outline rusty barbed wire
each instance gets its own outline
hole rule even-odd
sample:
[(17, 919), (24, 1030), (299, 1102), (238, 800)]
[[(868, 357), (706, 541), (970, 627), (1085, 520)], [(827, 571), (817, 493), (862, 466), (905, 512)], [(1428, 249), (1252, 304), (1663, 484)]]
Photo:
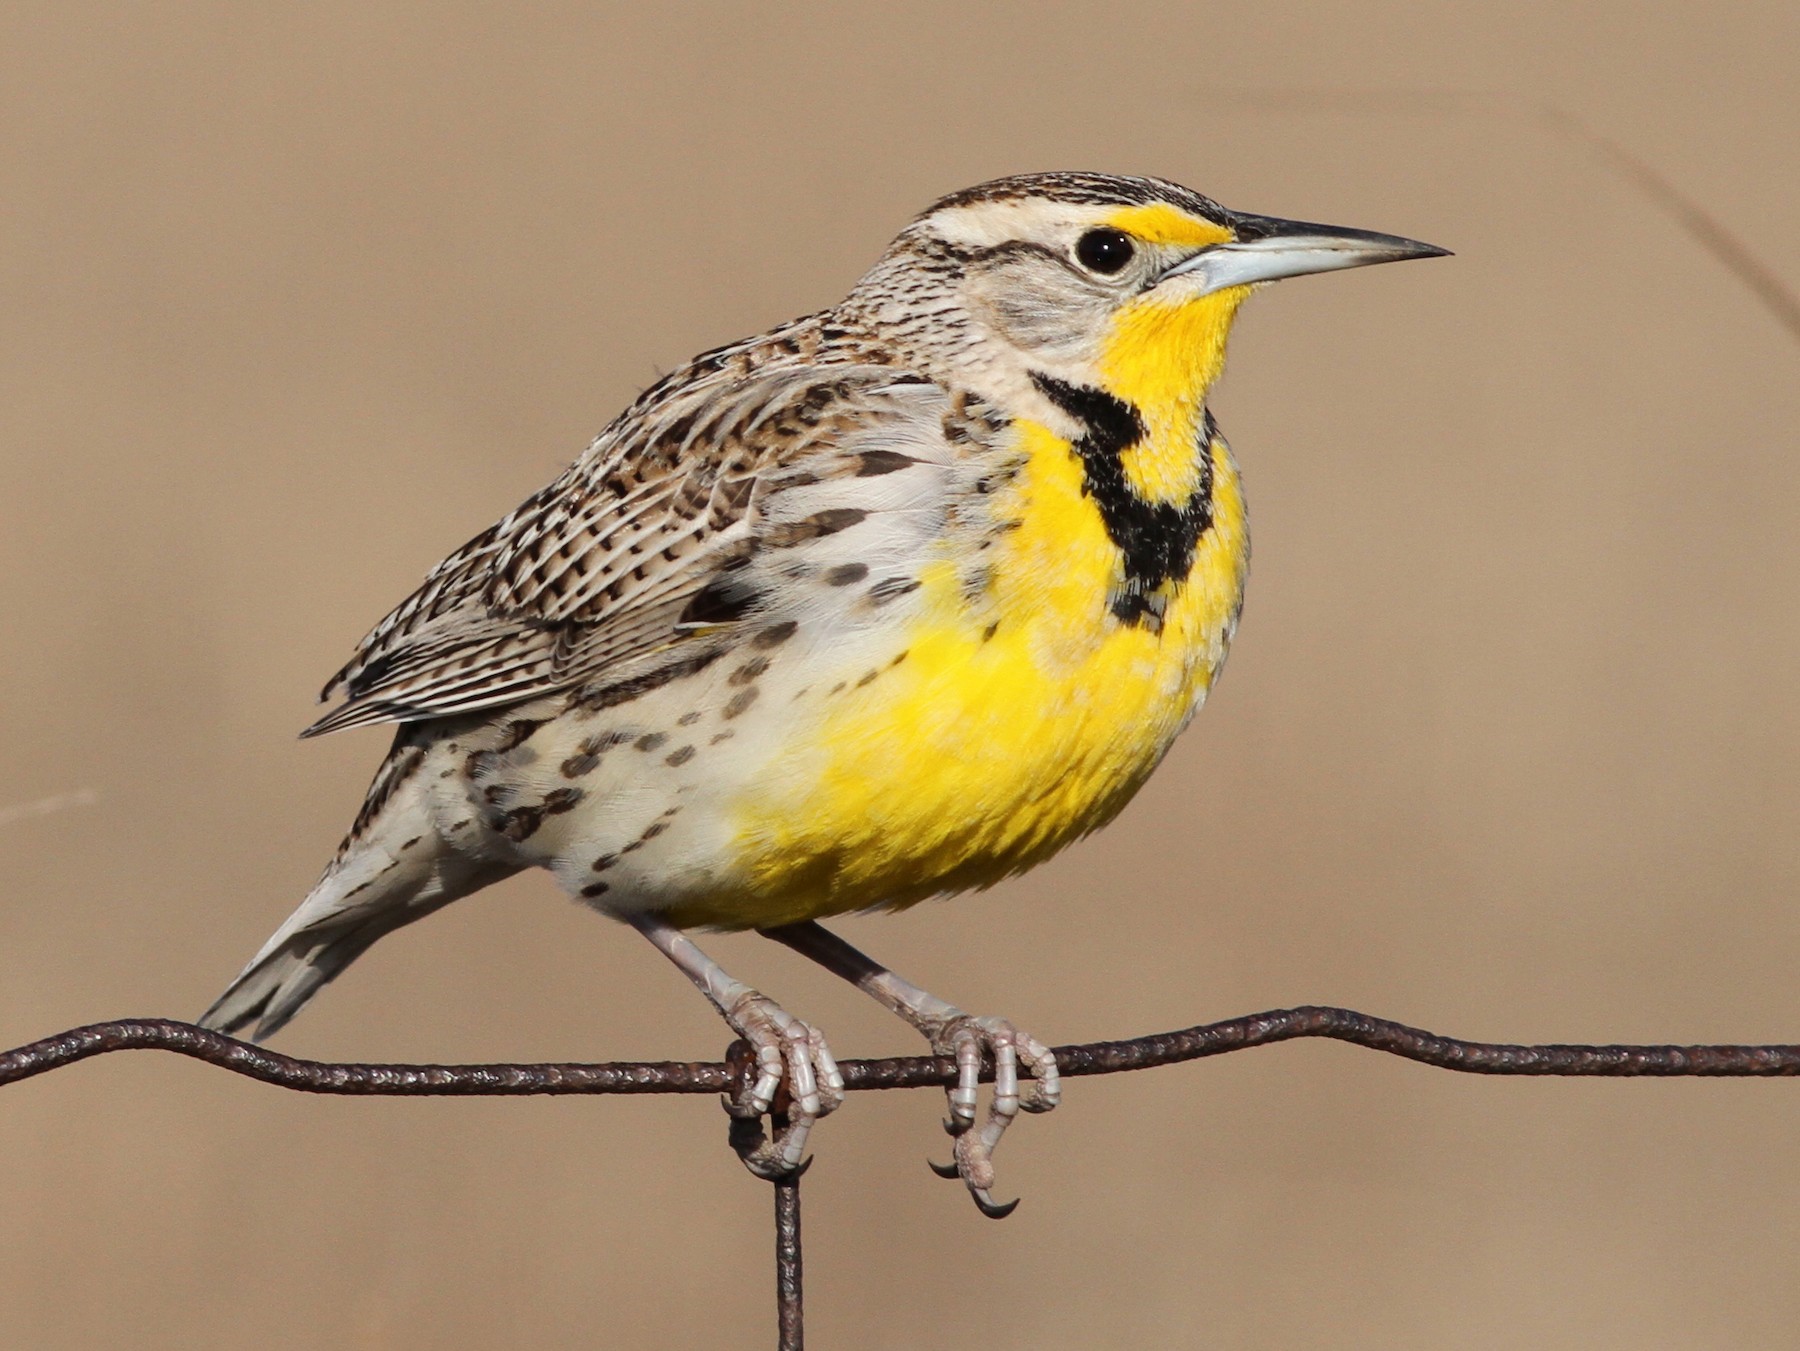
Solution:
[[(74, 1028), (0, 1054), (0, 1088), (105, 1054), (131, 1050), (160, 1050), (186, 1056), (280, 1088), (314, 1093), (371, 1096), (551, 1096), (589, 1094), (721, 1094), (735, 1091), (751, 1060), (741, 1054), (720, 1062), (501, 1063), (453, 1065), (324, 1062), (287, 1056), (175, 1019), (121, 1019)], [(1444, 1036), (1345, 1008), (1311, 1005), (1270, 1011), (1137, 1038), (1056, 1047), (1054, 1052), (1065, 1076), (1082, 1077), (1149, 1069), (1295, 1040), (1320, 1038), (1346, 1042), (1437, 1068), (1487, 1075), (1605, 1077), (1788, 1077), (1800, 1075), (1800, 1045), (1526, 1044), (1475, 1042)], [(803, 1351), (799, 1173), (774, 1182), (778, 1346), (781, 1351)], [(849, 1091), (904, 1089), (954, 1084), (957, 1072), (954, 1060), (926, 1056), (839, 1061)]]
[[(1435, 1067), (1476, 1074), (1600, 1077), (1776, 1077), (1800, 1075), (1800, 1045), (1524, 1044), (1478, 1042), (1443, 1036), (1355, 1010), (1308, 1004), (1128, 1039), (1061, 1046), (1054, 1052), (1067, 1078), (1147, 1069), (1310, 1037), (1342, 1041)], [(174, 1019), (120, 1019), (74, 1028), (0, 1054), (0, 1087), (104, 1054), (132, 1050), (164, 1050), (287, 1089), (324, 1094), (418, 1096), (517, 1096), (656, 1093), (715, 1094), (736, 1090), (740, 1071), (728, 1062), (555, 1062), (446, 1065), (327, 1062), (291, 1057)], [(957, 1068), (951, 1059), (919, 1056), (839, 1061), (848, 1090), (861, 1091), (943, 1086), (954, 1082)]]

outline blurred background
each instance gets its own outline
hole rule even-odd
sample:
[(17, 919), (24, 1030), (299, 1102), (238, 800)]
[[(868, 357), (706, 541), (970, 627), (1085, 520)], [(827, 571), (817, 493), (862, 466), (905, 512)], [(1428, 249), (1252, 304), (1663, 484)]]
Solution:
[[(1060, 1042), (1130, 1035), (1305, 1001), (1342, 1003), (1460, 1036), (1525, 1040), (1800, 1040), (1799, 349), (1743, 286), (1546, 107), (1624, 145), (1785, 269), (1799, 221), (1792, 5), (1567, 4), (688, 6), (170, 3), (153, 6), (12, 0), (0, 22), (0, 1045), (109, 1016), (198, 1014), (307, 889), (357, 806), (387, 732), (296, 742), (322, 681), (434, 561), (553, 476), (641, 386), (691, 353), (834, 301), (909, 217), (940, 193), (1010, 171), (1081, 167), (1168, 175), (1242, 208), (1409, 234), (1456, 249), (1455, 260), (1284, 284), (1249, 307), (1217, 407), (1251, 492), (1257, 563), (1233, 667), (1206, 713), (1116, 827), (993, 894), (844, 925), (846, 935), (940, 994)], [(1340, 1045), (1306, 1042), (1145, 1075), (1073, 1082), (1062, 1110), (1008, 1137), (998, 1192), (1026, 1203), (997, 1226), (923, 1166), (944, 1151), (936, 1094), (862, 1095), (818, 1131), (806, 1211), (810, 1327), (818, 1347), (1777, 1348), (1795, 1344), (1800, 1102), (1792, 1083), (1499, 1081), (1444, 1074)], [(291, 1095), (165, 1056), (113, 1057), (10, 1089), (0, 1099), (0, 1322), (17, 1348), (759, 1347), (771, 1342), (769, 1197), (725, 1149), (725, 1117), (706, 1100), (353, 1101)], [(665, 962), (537, 877), (519, 878), (382, 942), (275, 1043), (296, 1055), (395, 1060), (714, 1058), (727, 1033)], [(899, 1022), (773, 944), (734, 937), (708, 950), (861, 1056), (915, 1050)]]

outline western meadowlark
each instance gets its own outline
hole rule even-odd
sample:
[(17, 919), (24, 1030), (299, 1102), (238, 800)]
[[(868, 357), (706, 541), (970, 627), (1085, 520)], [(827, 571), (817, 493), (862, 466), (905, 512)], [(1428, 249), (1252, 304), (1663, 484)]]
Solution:
[[(759, 930), (849, 979), (914, 1026), (960, 1068), (949, 1102), (956, 1171), (989, 1214), (993, 1149), (1018, 1110), (1047, 1111), (1060, 1097), (1055, 1058), (1005, 1019), (972, 1016), (910, 984), (818, 926), (818, 919), (984, 887), (1041, 861), (1119, 813), (1205, 699), (1239, 618), (1249, 547), (1238, 471), (1206, 405), (1237, 309), (1256, 285), (1296, 275), (1445, 253), (1404, 238), (1232, 212), (1188, 189), (1156, 179), (1067, 172), (1012, 176), (947, 196), (914, 219), (839, 305), (697, 357), (642, 393), (557, 480), (449, 557), (371, 633), (322, 695), (345, 700), (304, 735), (378, 723), (401, 724), (360, 812), (323, 878), (201, 1021), (266, 1037), (382, 935), (530, 865), (546, 867), (574, 897), (636, 928), (678, 966), (756, 1052), (756, 1075), (730, 1110), (752, 1123), (788, 1088), (787, 1125), (744, 1152), (753, 1171), (773, 1177), (799, 1166), (811, 1124), (842, 1102), (843, 1082), (820, 1032), (728, 975), (684, 936), (689, 929)], [(977, 1127), (977, 1086), (985, 1061), (994, 1066), (995, 1092)]]

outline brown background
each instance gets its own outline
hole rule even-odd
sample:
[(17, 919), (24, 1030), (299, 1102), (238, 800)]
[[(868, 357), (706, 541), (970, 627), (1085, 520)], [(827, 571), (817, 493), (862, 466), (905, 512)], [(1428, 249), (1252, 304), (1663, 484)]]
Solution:
[[(1239, 652), (1215, 702), (1117, 827), (997, 893), (844, 928), (930, 988), (1061, 1041), (1131, 1034), (1300, 1001), (1342, 1002), (1460, 1035), (1522, 1039), (1800, 1039), (1799, 351), (1743, 288), (1595, 155), (1533, 111), (1545, 100), (1630, 146), (1797, 278), (1793, 6), (1358, 4), (687, 9), (667, 18), (591, 5), (53, 4), (0, 9), (0, 808), (91, 789), (94, 802), (0, 824), (0, 1045), (108, 1015), (197, 1013), (303, 893), (350, 816), (386, 734), (295, 742), (321, 680), (428, 565), (551, 476), (636, 389), (685, 355), (835, 299), (907, 217), (940, 192), (1008, 171), (1072, 166), (1164, 173), (1246, 208), (1408, 233), (1455, 248), (1458, 259), (1289, 284), (1253, 303), (1216, 405), (1248, 474), (1258, 555)], [(1147, 1075), (1073, 1084), (1061, 1113), (1023, 1123), (1002, 1153), (1001, 1191), (1027, 1203), (997, 1226), (923, 1168), (943, 1148), (934, 1094), (860, 1097), (819, 1132), (807, 1210), (812, 1333), (818, 1347), (1779, 1348), (1799, 1337), (1800, 1102), (1791, 1083), (1481, 1081), (1310, 1042)], [(111, 1058), (9, 1090), (0, 1101), (0, 1325), (19, 1348), (761, 1346), (770, 1342), (768, 1196), (729, 1156), (717, 1107), (694, 1099), (377, 1103), (292, 1096), (164, 1056)], [(414, 1059), (711, 1057), (726, 1034), (666, 963), (529, 877), (385, 941), (276, 1044), (316, 1056)], [(906, 1029), (773, 945), (736, 937), (712, 945), (726, 964), (827, 1026), (844, 1055), (912, 1051)]]

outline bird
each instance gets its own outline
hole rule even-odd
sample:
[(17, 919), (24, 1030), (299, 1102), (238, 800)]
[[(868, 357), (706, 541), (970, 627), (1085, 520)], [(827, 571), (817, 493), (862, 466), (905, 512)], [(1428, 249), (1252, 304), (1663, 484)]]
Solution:
[[(966, 1013), (856, 950), (819, 921), (991, 887), (1108, 823), (1125, 807), (1208, 696), (1238, 627), (1250, 555), (1241, 476), (1208, 406), (1238, 309), (1253, 290), (1282, 278), (1448, 253), (1403, 237), (1241, 212), (1163, 178), (1062, 171), (1014, 175), (948, 194), (910, 221), (839, 304), (697, 356), (643, 390), (557, 479), (445, 559), (367, 636), (320, 696), (339, 703), (301, 735), (397, 723), (393, 742), (348, 833), (317, 884), (199, 1021), (207, 1028), (267, 1038), (380, 937), (525, 868), (546, 868), (574, 899), (639, 931), (704, 994), (754, 1057), (727, 1110), (750, 1128), (740, 1155), (754, 1174), (778, 1179), (801, 1167), (814, 1123), (843, 1103), (844, 1079), (821, 1031), (721, 969), (689, 936), (696, 930), (756, 931), (825, 966), (909, 1022), (958, 1072), (947, 1092), (954, 1176), (995, 1217), (993, 1151), (1017, 1114), (1054, 1108), (1062, 1090), (1053, 1052), (1007, 1019)], [(984, 1070), (995, 1082), (984, 1116), (977, 1095)]]

